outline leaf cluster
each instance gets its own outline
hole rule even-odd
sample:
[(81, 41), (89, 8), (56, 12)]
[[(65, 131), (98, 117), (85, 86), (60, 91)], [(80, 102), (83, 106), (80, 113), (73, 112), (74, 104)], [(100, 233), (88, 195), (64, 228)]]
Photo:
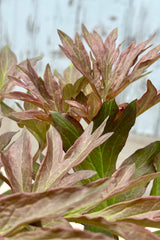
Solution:
[[(140, 99), (136, 99), (129, 103), (117, 104), (116, 97), (121, 92), (131, 83), (149, 74), (147, 68), (160, 58), (160, 45), (153, 48), (149, 44), (152, 38), (137, 45), (134, 40), (124, 51), (120, 52), (120, 47), (123, 43), (116, 47), (117, 29), (113, 30), (104, 41), (97, 32), (89, 33), (86, 27), (82, 24), (82, 37), (77, 33), (74, 40), (62, 31), (58, 31), (62, 43), (60, 47), (65, 54), (72, 62), (62, 75), (56, 71), (52, 72), (51, 68), (48, 63), (41, 78), (33, 67), (41, 57), (26, 60), (18, 64), (15, 54), (6, 46), (0, 51), (0, 94), (1, 114), (16, 122), (20, 129), (20, 135), (15, 132), (7, 132), (0, 135), (0, 190), (4, 183), (8, 184), (9, 190), (0, 194), (0, 239), (4, 240), (25, 239), (103, 239), (108, 240), (119, 239), (119, 235), (127, 240), (142, 239), (146, 240), (150, 239), (159, 240), (160, 217), (160, 141), (154, 142), (143, 148), (138, 150), (122, 162), (121, 166), (117, 168), (118, 157), (126, 142), (130, 131), (134, 124), (137, 117), (160, 101), (160, 92), (156, 90), (151, 81), (147, 81), (147, 89)], [(15, 110), (5, 103), (4, 99), (16, 99), (23, 103), (16, 102), (19, 110)], [(32, 144), (30, 132), (39, 144), (36, 153), (32, 154)], [(72, 222), (84, 225), (84, 231), (79, 230), (72, 227)], [(150, 181), (154, 182), (149, 196), (144, 196)], [(152, 227), (158, 229), (154, 233), (145, 228)], [(16, 85), (26, 90), (15, 90)], [(0, 119), (0, 126), (4, 120)], [(82, 124), (82, 119), (85, 123), (86, 127)]]

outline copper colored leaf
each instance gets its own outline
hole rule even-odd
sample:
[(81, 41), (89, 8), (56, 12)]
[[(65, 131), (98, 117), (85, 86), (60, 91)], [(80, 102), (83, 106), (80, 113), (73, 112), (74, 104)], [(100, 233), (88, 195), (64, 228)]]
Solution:
[(80, 38), (78, 34), (76, 34), (75, 39), (75, 44), (73, 41), (68, 35), (63, 32), (59, 30), (58, 29), (58, 33), (62, 42), (63, 46), (64, 47), (60, 46), (63, 51), (67, 56), (73, 63), (78, 70), (85, 76), (90, 79), (91, 66), (90, 63), (89, 57)]
[[(44, 191), (52, 186), (54, 179), (55, 172), (57, 172), (60, 167), (61, 169), (63, 152), (62, 142), (61, 138), (58, 132), (52, 127), (47, 134), (47, 152), (45, 157), (41, 165), (40, 166), (38, 173), (37, 173), (33, 189), (33, 191), (38, 191), (36, 192)], [(60, 170), (63, 171), (63, 169)]]
[[(111, 82), (114, 84), (110, 86), (115, 88), (114, 89), (114, 90), (118, 89), (120, 86), (125, 84), (125, 80), (127, 84), (127, 82), (128, 78), (130, 82), (134, 81), (133, 75), (135, 74), (133, 69), (133, 72), (129, 73), (132, 66), (134, 66), (137, 60), (139, 55), (143, 53), (146, 49), (146, 47), (153, 37), (151, 37), (151, 38), (137, 45), (136, 46), (136, 42), (134, 41), (121, 53), (117, 61), (113, 71), (111, 75)], [(138, 76), (139, 78), (145, 71), (145, 69), (142, 69), (142, 70)], [(136, 66), (138, 66), (140, 62), (141, 61), (139, 61)], [(144, 55), (147, 56), (147, 55), (148, 54)], [(137, 67), (133, 68), (136, 69), (136, 68)], [(148, 67), (147, 65), (146, 68)], [(151, 51), (153, 51), (152, 49)]]
[(62, 111), (62, 94), (61, 89), (58, 83), (54, 77), (51, 71), (49, 64), (47, 64), (44, 75), (44, 83), (46, 90), (53, 101), (55, 105), (55, 110), (58, 111)]
[(100, 109), (102, 104), (98, 97), (92, 92), (89, 97), (87, 103), (88, 109), (87, 113), (88, 111), (88, 119), (91, 120), (96, 116)]
[(7, 116), (9, 117), (13, 119), (14, 119), (19, 122), (20, 121), (33, 120), (37, 120), (42, 121), (51, 122), (51, 119), (48, 113), (47, 115), (46, 113), (39, 110), (26, 110), (28, 111), (17, 112), (13, 112)]
[(63, 32), (59, 30), (58, 29), (58, 33), (62, 42), (63, 46), (60, 46), (60, 47), (65, 54), (72, 62), (77, 69), (85, 76), (91, 87), (94, 93), (100, 98), (100, 96), (93, 82), (92, 70), (91, 69), (91, 64), (89, 56), (78, 33), (76, 33), (75, 38), (75, 42), (66, 34)]
[(89, 214), (91, 218), (93, 216), (99, 217), (102, 216), (108, 221), (112, 221), (110, 222), (117, 221), (126, 221), (138, 224), (147, 227), (152, 227), (159, 228), (160, 226), (160, 219), (159, 221), (160, 213), (160, 197), (158, 196), (149, 196), (151, 197), (146, 197), (135, 199), (136, 200), (127, 201), (110, 206), (98, 212), (93, 213)]
[(137, 115), (140, 115), (141, 114), (159, 102), (160, 102), (160, 91), (157, 91), (156, 89), (150, 80), (148, 80), (147, 83), (147, 90), (145, 94), (137, 101)]
[(78, 240), (88, 240), (92, 239), (99, 240), (112, 240), (111, 238), (99, 233), (93, 233), (85, 231), (78, 230), (72, 229), (68, 229), (60, 227), (58, 228), (47, 230), (48, 229), (33, 231), (29, 232), (19, 233), (11, 237), (7, 237), (3, 240), (34, 240), (55, 240), (62, 239), (71, 240), (69, 239)]
[[(130, 81), (132, 81), (132, 82), (136, 80), (144, 73), (145, 73), (147, 68), (160, 58), (160, 45), (156, 46), (156, 47), (152, 49), (141, 58), (135, 66), (132, 72), (129, 76)], [(140, 45), (144, 44), (142, 43), (140, 44), (138, 45)]]
[[(65, 215), (67, 218), (78, 217), (82, 214), (83, 214), (93, 209), (103, 202), (103, 201), (108, 199), (109, 200), (114, 197), (126, 192), (137, 187), (137, 186), (144, 185), (154, 179), (160, 175), (160, 173), (155, 173), (146, 175), (132, 180), (131, 178), (135, 170), (134, 165), (132, 165), (128, 166), (122, 167), (115, 172), (112, 176), (112, 177), (108, 179), (107, 183), (108, 183), (102, 192), (100, 198), (97, 197), (96, 201), (94, 203), (90, 201), (90, 204), (86, 205), (84, 204), (83, 208), (76, 208)], [(105, 181), (101, 179), (96, 181), (88, 184), (90, 185), (88, 186), (94, 186), (96, 183), (99, 184), (101, 183), (103, 186), (102, 182)]]
[(46, 155), (40, 167), (35, 180), (34, 187), (34, 191), (44, 191), (49, 188), (56, 186), (70, 169), (79, 164), (87, 157), (92, 150), (104, 142), (111, 134), (106, 134), (101, 136), (105, 126), (106, 122), (105, 120), (93, 134), (92, 133), (93, 123), (90, 124), (82, 134), (68, 150), (62, 158), (63, 150), (62, 145), (62, 141), (60, 136), (56, 129), (52, 127), (48, 134), (47, 140), (48, 144), (47, 151)]
[(7, 152), (8, 153), (2, 154), (1, 159), (3, 163), (4, 168), (12, 188), (13, 192), (29, 192), (31, 191), (32, 179), (32, 164), (31, 149), (30, 140), (27, 131), (24, 129), (22, 132), (21, 136), (13, 143)]
[(35, 98), (47, 108), (49, 104), (49, 101), (51, 101), (51, 97), (48, 94), (44, 85), (44, 81), (39, 77), (37, 73), (32, 66), (29, 60), (27, 60), (27, 68), (20, 66), (17, 67), (22, 71), (22, 76), (19, 77), (21, 78), (12, 77), (12, 76), (9, 78), (16, 82), (16, 86), (17, 85), (24, 88), (30, 92), (34, 97)]
[(58, 186), (58, 187), (71, 186), (75, 184), (76, 183), (80, 182), (82, 180), (87, 179), (91, 177), (96, 174), (96, 172), (91, 170), (80, 170), (82, 171), (78, 171), (71, 174), (69, 174), (61, 180)]
[(14, 91), (12, 92), (6, 93), (5, 96), (6, 98), (11, 99), (15, 99), (28, 102), (37, 106), (38, 107), (43, 108), (43, 101), (42, 101), (39, 99), (38, 99), (34, 96), (30, 94), (18, 91)]
[(41, 224), (42, 228), (46, 228), (50, 229), (57, 228), (60, 226), (62, 228), (72, 229), (72, 226), (71, 225), (65, 218), (61, 217), (55, 219), (54, 217), (51, 216), (41, 219)]
[[(82, 206), (90, 204), (90, 200), (93, 205), (97, 197), (101, 199), (101, 193), (107, 184), (105, 183), (98, 186), (92, 187), (88, 187), (80, 186), (65, 188), (54, 189), (40, 193), (19, 193), (6, 196), (0, 196), (0, 234), (8, 234), (12, 232), (17, 228), (21, 226), (26, 225), (26, 223), (30, 223), (38, 221), (47, 217), (51, 216), (56, 219), (60, 217), (64, 214), (69, 210), (73, 209), (76, 207), (84, 207)], [(63, 203), (65, 199), (65, 204)]]
[(89, 214), (88, 215), (84, 215), (78, 218), (73, 218), (74, 221), (84, 224), (88, 224), (93, 226), (97, 226), (110, 232), (117, 236), (117, 235), (122, 237), (126, 240), (136, 240), (140, 239), (151, 240), (159, 240), (159, 237), (157, 236), (153, 233), (143, 227), (130, 222), (122, 221), (107, 221), (102, 215), (101, 217), (95, 216), (95, 217)]

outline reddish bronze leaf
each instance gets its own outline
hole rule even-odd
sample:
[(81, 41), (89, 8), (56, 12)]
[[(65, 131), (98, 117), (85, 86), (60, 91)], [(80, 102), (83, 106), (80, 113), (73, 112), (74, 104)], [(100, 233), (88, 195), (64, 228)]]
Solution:
[(14, 143), (13, 143), (7, 152), (7, 153), (1, 155), (1, 159), (3, 163), (4, 168), (8, 178), (13, 191), (14, 192), (29, 192), (31, 191), (32, 179), (32, 163), (31, 150), (31, 146), (29, 136), (26, 130), (24, 128), (21, 135)]
[(148, 80), (147, 83), (147, 90), (143, 96), (137, 101), (137, 115), (140, 115), (141, 114), (159, 102), (160, 102), (160, 91), (157, 91), (156, 89), (150, 80)]

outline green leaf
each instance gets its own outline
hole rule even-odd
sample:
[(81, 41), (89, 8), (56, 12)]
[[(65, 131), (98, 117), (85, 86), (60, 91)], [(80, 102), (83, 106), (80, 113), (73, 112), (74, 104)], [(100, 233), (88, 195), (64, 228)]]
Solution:
[[(101, 146), (99, 146), (91, 152), (87, 158), (80, 164), (74, 168), (76, 171), (85, 169), (97, 171), (97, 174), (92, 177), (91, 179), (83, 181), (84, 183), (88, 183), (89, 182), (94, 181), (100, 178), (106, 177), (105, 173), (104, 175), (103, 164), (103, 159), (102, 155)], [(94, 124), (93, 128), (94, 132), (104, 120), (106, 117), (110, 117), (109, 118), (107, 121), (106, 126), (110, 125), (110, 124), (114, 119), (116, 116), (118, 112), (118, 107), (115, 102), (116, 101), (112, 101), (110, 102), (105, 102), (103, 103), (101, 108), (97, 115), (93, 120)], [(109, 140), (108, 138), (107, 142)]]
[[(73, 84), (69, 83), (64, 86), (63, 89), (62, 96), (63, 94), (63, 104), (65, 111), (66, 113), (68, 109), (68, 105), (66, 100), (77, 99), (78, 95), (81, 93), (82, 93), (83, 90), (87, 84), (87, 81), (85, 77), (80, 77), (82, 78), (77, 79), (75, 83)], [(85, 101), (86, 97), (85, 95), (81, 95), (81, 99), (82, 98), (82, 96)]]
[(103, 177), (108, 177), (112, 175), (116, 168), (116, 163), (118, 156), (120, 152), (124, 146), (131, 128), (134, 124), (136, 115), (136, 103), (135, 101), (129, 104), (116, 121), (115, 119), (119, 111), (115, 101), (112, 101), (108, 103), (107, 102), (103, 103), (102, 107), (97, 115), (94, 119), (94, 130), (96, 129), (107, 116), (109, 116), (104, 132), (114, 132), (112, 136), (102, 145), (93, 151), (89, 156), (91, 158), (87, 158), (78, 168), (89, 169), (95, 170), (96, 169), (99, 174), (98, 178)]
[(55, 112), (51, 112), (51, 115), (54, 127), (57, 129), (61, 136), (63, 143), (63, 147), (64, 151), (66, 151), (72, 146), (75, 141), (83, 132), (83, 130), (79, 122), (74, 119), (71, 117), (70, 116)]
[(113, 120), (111, 124), (108, 120), (108, 123), (105, 129), (105, 132), (114, 132), (114, 133), (101, 147), (103, 163), (103, 166), (104, 176), (111, 176), (114, 171), (115, 171), (116, 167), (116, 162), (119, 154), (123, 148), (125, 144), (128, 137), (129, 132), (133, 125), (134, 125), (136, 116), (136, 101), (133, 101), (127, 106), (117, 120)]
[[(123, 162), (121, 166), (126, 166), (134, 163), (135, 165), (135, 171), (132, 177), (132, 179), (140, 177), (145, 175), (148, 174), (156, 172), (155, 165), (155, 161), (158, 153), (159, 155), (160, 151), (160, 141), (158, 141), (153, 143), (152, 143), (147, 146), (143, 148), (138, 150)], [(141, 186), (136, 186), (138, 187), (134, 189), (111, 200), (110, 203), (111, 204), (115, 203), (129, 200), (140, 197), (145, 193), (146, 188), (148, 184), (147, 185)], [(158, 177), (153, 181), (157, 181)]]
[[(151, 196), (152, 195), (160, 196), (160, 187), (159, 189), (160, 183), (160, 177), (158, 177), (154, 180), (151, 192)], [(155, 164), (157, 172), (160, 172), (160, 153), (156, 156), (155, 163)]]
[(160, 237), (160, 230), (156, 231), (153, 233)]
[(45, 122), (34, 120), (23, 120), (25, 121), (21, 120), (23, 121), (19, 121), (18, 125), (19, 127), (23, 127), (25, 126), (33, 135), (37, 140), (39, 144), (40, 145), (44, 143), (46, 143), (46, 132), (47, 132), (49, 128), (49, 124)]
[(21, 136), (14, 142), (6, 153), (1, 155), (1, 159), (6, 173), (9, 181), (12, 188), (13, 192), (29, 192), (31, 191), (32, 181), (32, 163), (31, 150), (31, 146), (29, 136), (26, 130), (24, 128), (21, 135)]
[(5, 103), (4, 102), (0, 102), (1, 108), (2, 113), (6, 115), (10, 114), (15, 111), (15, 110), (10, 107)]
[(107, 236), (112, 237), (113, 237), (113, 234), (112, 234), (108, 231), (102, 228), (96, 226), (88, 225), (86, 224), (84, 229), (88, 231), (102, 233)]
[(115, 101), (116, 100), (113, 100), (109, 102), (104, 102), (102, 105), (100, 110), (97, 115), (93, 120), (94, 124), (93, 130), (97, 129), (97, 128), (104, 120), (108, 115), (109, 117), (109, 118), (106, 125), (106, 127), (107, 129), (114, 120), (119, 111), (119, 109)]
[(85, 180), (84, 183), (87, 183), (91, 181), (94, 181), (100, 178), (106, 177), (110, 177), (116, 168), (116, 162), (119, 154), (126, 142), (129, 132), (131, 128), (134, 124), (136, 115), (136, 102), (133, 102), (127, 106), (127, 107), (122, 113), (116, 121), (115, 119), (119, 111), (115, 101), (108, 102), (103, 103), (102, 107), (97, 115), (94, 119), (94, 131), (108, 115), (109, 118), (106, 124), (104, 132), (114, 132), (110, 138), (105, 141), (102, 145), (92, 151), (88, 157), (79, 165), (74, 168), (76, 171), (84, 169), (97, 171), (97, 175), (95, 175), (90, 179)]

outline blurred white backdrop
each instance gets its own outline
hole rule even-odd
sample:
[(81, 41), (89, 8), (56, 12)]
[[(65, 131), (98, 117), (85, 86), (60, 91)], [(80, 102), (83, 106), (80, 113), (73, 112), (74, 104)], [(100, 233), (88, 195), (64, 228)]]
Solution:
[[(70, 63), (61, 51), (58, 45), (60, 41), (57, 33), (57, 29), (61, 29), (73, 38), (76, 31), (81, 33), (81, 24), (84, 23), (89, 31), (97, 30), (104, 39), (110, 31), (116, 27), (118, 27), (119, 36), (117, 44), (126, 38), (126, 40), (122, 49), (128, 45), (131, 41), (136, 39), (137, 43), (145, 40), (155, 33), (157, 34), (153, 41), (154, 45), (160, 44), (160, 16), (159, 14), (160, 4), (159, 0), (103, 0), (52, 0), (0, 0), (0, 48), (7, 44), (16, 54), (19, 61), (31, 57), (37, 56), (43, 54), (44, 56), (40, 63), (38, 64), (39, 72), (42, 76), (46, 63), (50, 63), (52, 69), (56, 69), (61, 72), (67, 67)], [(138, 118), (132, 132), (144, 135), (153, 136), (160, 136), (160, 105), (157, 105)], [(147, 77), (133, 84), (122, 94), (118, 98), (119, 103), (131, 101), (141, 96), (146, 90), (146, 85)], [(149, 69), (154, 71), (148, 77), (159, 90), (160, 88), (160, 60)]]

